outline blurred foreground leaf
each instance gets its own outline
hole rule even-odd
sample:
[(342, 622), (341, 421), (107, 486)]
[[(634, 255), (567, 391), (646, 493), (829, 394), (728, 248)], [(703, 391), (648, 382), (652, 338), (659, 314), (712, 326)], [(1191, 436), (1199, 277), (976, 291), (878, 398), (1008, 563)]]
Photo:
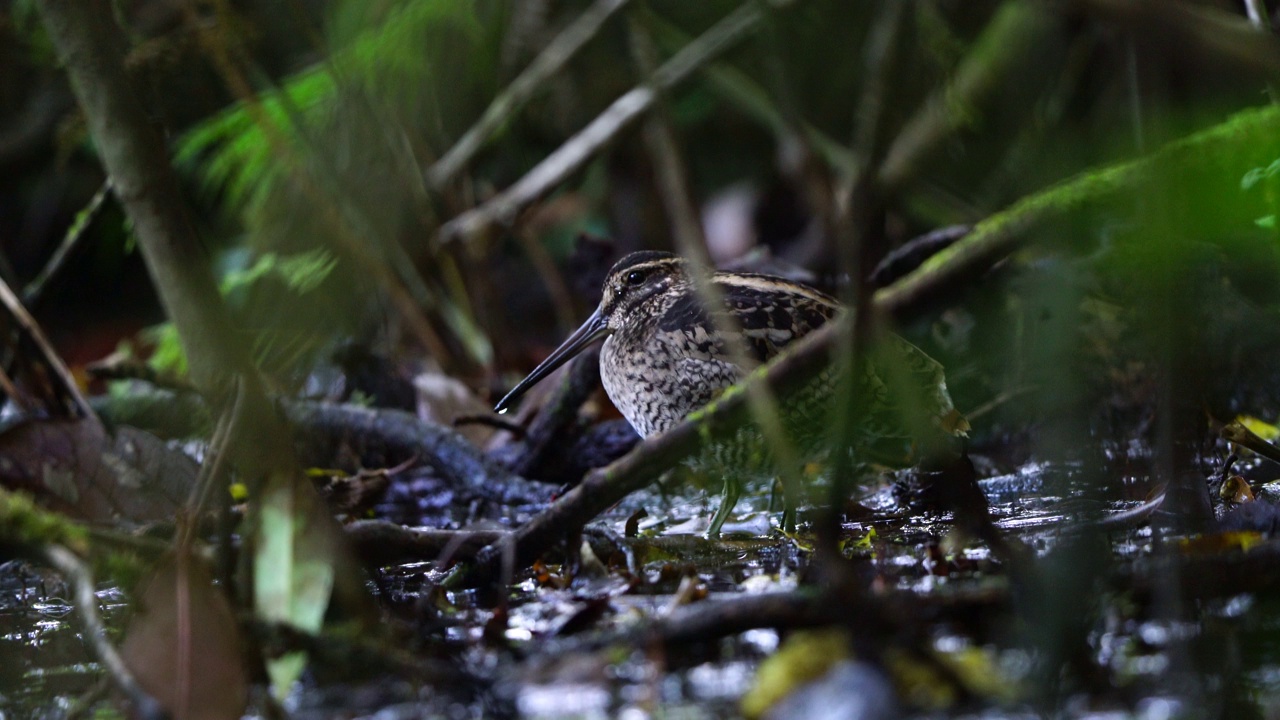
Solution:
[(110, 435), (101, 423), (92, 419), (26, 421), (0, 433), (0, 486), (29, 493), (48, 507), (83, 520), (143, 522), (170, 519), (184, 503), (198, 472), (194, 460), (150, 434), (124, 425)]
[(741, 710), (746, 717), (760, 717), (778, 702), (800, 686), (820, 678), (834, 665), (850, 656), (849, 644), (847, 634), (840, 628), (814, 631), (799, 631), (790, 636), (778, 651), (761, 663), (754, 684), (741, 701)]
[[(316, 634), (321, 628), (334, 585), (334, 558), (329, 538), (308, 514), (309, 505), (299, 494), (313, 492), (289, 475), (275, 473), (265, 483), (258, 507), (257, 544), (254, 559), (254, 592), (257, 614), (264, 621), (286, 624), (309, 634)], [(307, 656), (301, 652), (292, 652), (267, 661), (267, 667), (275, 697), (283, 699), (304, 668)]]
[(137, 593), (139, 610), (130, 621), (121, 654), (139, 682), (175, 719), (228, 720), (241, 717), (247, 704), (248, 681), (241, 652), (239, 631), (231, 607), (223, 593), (213, 583), (212, 574), (204, 562), (191, 555), (180, 553), (165, 558), (152, 576)]
[[(193, 171), (210, 194), (225, 192), (226, 208), (254, 212), (271, 196), (272, 185), (283, 171), (291, 170), (291, 159), (278, 156), (282, 150), (301, 150), (301, 132), (315, 131), (335, 110), (343, 84), (354, 84), (372, 92), (380, 101), (415, 106), (414, 100), (436, 102), (437, 83), (432, 79), (442, 65), (435, 56), (436, 44), (422, 42), (426, 33), (448, 34), (455, 41), (476, 42), (482, 29), (470, 4), (443, 0), (396, 3), (391, 10), (364, 7), (365, 3), (347, 3), (339, 9), (331, 28), (331, 39), (338, 47), (328, 59), (287, 78), (279, 88), (262, 92), (254, 99), (258, 112), (242, 101), (199, 125), (178, 140), (175, 160), (179, 166)], [(288, 148), (273, 146), (272, 132), (295, 144)], [(298, 128), (298, 122), (308, 123), (308, 127)]]

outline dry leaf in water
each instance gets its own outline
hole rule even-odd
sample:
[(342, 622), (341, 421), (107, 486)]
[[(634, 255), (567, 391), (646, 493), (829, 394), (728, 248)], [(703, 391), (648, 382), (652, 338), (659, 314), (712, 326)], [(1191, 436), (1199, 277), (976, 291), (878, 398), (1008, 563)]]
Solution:
[(239, 633), (230, 605), (222, 591), (213, 585), (212, 574), (205, 563), (187, 554), (176, 554), (163, 560), (151, 578), (142, 584), (136, 615), (130, 621), (122, 649), (122, 656), (142, 687), (163, 706), (174, 720), (233, 720), (242, 717), (247, 701), (247, 678), (242, 658)]

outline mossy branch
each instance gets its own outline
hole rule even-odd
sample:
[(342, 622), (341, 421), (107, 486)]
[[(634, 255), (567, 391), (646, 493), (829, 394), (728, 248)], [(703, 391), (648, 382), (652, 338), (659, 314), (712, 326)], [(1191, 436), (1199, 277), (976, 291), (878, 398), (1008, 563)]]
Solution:
[(1179, 199), (1194, 206), (1189, 215), (1212, 219), (1210, 224), (1220, 227), (1233, 220), (1245, 228), (1261, 211), (1241, 189), (1241, 180), (1254, 168), (1267, 166), (1280, 155), (1280, 109), (1270, 106), (1240, 113), (1225, 122), (1172, 143), (1145, 157), (1083, 173), (1028, 197), (978, 223), (967, 236), (923, 263), (919, 269), (875, 295), (876, 307), (894, 315), (908, 314), (929, 300), (951, 292), (1037, 236), (1036, 232), (1063, 225), (1086, 210), (1133, 197), (1139, 189), (1177, 188), (1180, 184), (1172, 178), (1190, 179), (1192, 191), (1182, 190)]
[(12, 545), (37, 547), (60, 545), (82, 555), (88, 553), (91, 544), (88, 529), (64, 516), (41, 508), (27, 495), (0, 489), (0, 541)]
[[(1217, 126), (1172, 143), (1148, 157), (1087, 172), (1027, 198), (979, 223), (972, 233), (874, 297), (874, 311), (902, 319), (919, 312), (924, 302), (956, 289), (1037, 236), (1035, 230), (1066, 221), (1084, 209), (1121, 199), (1139, 191), (1171, 187), (1191, 176), (1197, 188), (1209, 183), (1222, 191), (1188, 199), (1211, 206), (1210, 216), (1221, 222), (1225, 212), (1244, 223), (1255, 204), (1244, 200), (1233, 210), (1224, 207), (1223, 197), (1243, 195), (1239, 181), (1250, 169), (1266, 165), (1280, 155), (1280, 108), (1269, 107), (1240, 114)], [(626, 456), (607, 467), (592, 472), (583, 483), (524, 526), (478, 553), (475, 571), (479, 578), (495, 578), (504, 557), (511, 557), (522, 567), (627, 495), (653, 481), (662, 472), (698, 451), (702, 444), (728, 437), (750, 417), (743, 392), (731, 390), (710, 406), (664, 434), (648, 439)], [(794, 351), (749, 376), (746, 382), (765, 382), (780, 397), (799, 389), (830, 361), (837, 337), (850, 330), (847, 316), (804, 339)]]

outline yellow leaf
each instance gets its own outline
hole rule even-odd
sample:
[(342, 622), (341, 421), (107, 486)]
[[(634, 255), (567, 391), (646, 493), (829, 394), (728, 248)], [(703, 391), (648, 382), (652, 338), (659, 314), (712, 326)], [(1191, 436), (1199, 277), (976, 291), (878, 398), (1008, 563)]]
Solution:
[(1247, 551), (1252, 547), (1266, 541), (1261, 533), (1254, 531), (1231, 531), (1181, 539), (1178, 546), (1185, 554), (1217, 554), (1236, 549)]
[(823, 676), (837, 663), (849, 657), (850, 653), (847, 635), (843, 630), (830, 629), (799, 631), (791, 635), (776, 652), (762, 662), (757, 672), (754, 685), (743, 697), (739, 705), (745, 717), (758, 718), (797, 688)]
[(1236, 418), (1236, 422), (1240, 423), (1249, 430), (1263, 439), (1269, 441), (1273, 441), (1280, 437), (1280, 427), (1266, 422), (1255, 417), (1246, 415), (1241, 415)]

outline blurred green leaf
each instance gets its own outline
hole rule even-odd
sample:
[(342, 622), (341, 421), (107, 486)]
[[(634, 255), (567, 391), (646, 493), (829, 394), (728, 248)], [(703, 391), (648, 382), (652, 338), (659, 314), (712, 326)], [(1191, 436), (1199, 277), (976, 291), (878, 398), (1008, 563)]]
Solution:
[[(378, 25), (353, 31), (350, 40), (337, 39), (335, 55), (286, 79), (279, 89), (266, 90), (256, 97), (257, 112), (242, 101), (199, 125), (178, 140), (175, 161), (195, 175), (208, 193), (224, 192), (227, 209), (253, 210), (264, 201), (282, 169), (278, 155), (284, 148), (273, 147), (268, 132), (278, 132), (291, 141), (298, 140), (296, 122), (318, 123), (334, 110), (340, 83), (356, 83), (379, 99), (398, 102), (435, 93), (432, 75), (436, 67), (432, 46), (423, 42), (424, 31), (443, 25), (464, 42), (477, 39), (482, 28), (469, 4), (444, 0), (428, 0), (424, 2), (405, 2), (385, 13)], [(347, 12), (365, 3), (346, 3)]]
[(181, 376), (185, 376), (188, 369), (188, 363), (175, 325), (171, 322), (165, 322), (144, 329), (141, 333), (144, 339), (153, 345), (154, 349), (148, 361), (149, 365), (158, 371), (168, 372)]
[(1277, 159), (1265, 168), (1261, 167), (1256, 167), (1249, 170), (1244, 176), (1241, 181), (1241, 190), (1250, 190), (1258, 183), (1275, 176), (1280, 170), (1280, 159)]
[(301, 295), (316, 289), (327, 278), (337, 265), (337, 258), (325, 249), (315, 249), (307, 252), (286, 256), (268, 252), (262, 255), (248, 269), (232, 270), (224, 276), (220, 284), (220, 289), (224, 295), (245, 287), (267, 276), (277, 276), (289, 287)]
[[(297, 498), (298, 492), (311, 492), (310, 488), (300, 484), (292, 476), (276, 473), (265, 483), (259, 503), (257, 534), (258, 540), (254, 557), (254, 597), (257, 614), (265, 621), (286, 624), (308, 633), (316, 633), (321, 629), (334, 584), (334, 562), (327, 543), (316, 532), (314, 519), (307, 516), (306, 509), (311, 506)], [(273, 692), (279, 700), (285, 697), (305, 666), (306, 658), (303, 652), (292, 652), (266, 662)]]
[[(254, 208), (264, 201), (272, 183), (281, 169), (274, 164), (276, 152), (269, 141), (267, 130), (241, 102), (200, 124), (178, 140), (175, 160), (177, 164), (193, 173), (209, 193), (226, 192), (225, 203), (230, 208)], [(293, 126), (288, 108), (297, 108), (307, 116), (320, 112), (331, 102), (336, 88), (333, 76), (323, 68), (313, 67), (289, 79), (280, 90), (263, 93), (257, 99), (262, 118), (273, 126), (271, 131), (288, 133)]]

